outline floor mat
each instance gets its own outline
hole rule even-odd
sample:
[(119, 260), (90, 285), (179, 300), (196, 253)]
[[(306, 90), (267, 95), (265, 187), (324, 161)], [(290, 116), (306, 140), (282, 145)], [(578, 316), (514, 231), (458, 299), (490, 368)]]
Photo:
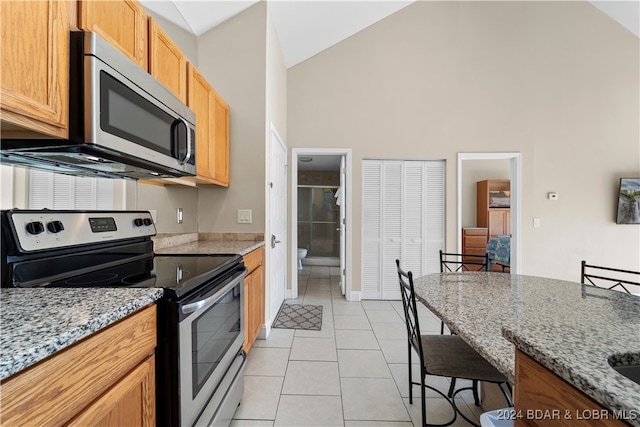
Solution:
[(323, 306), (319, 305), (311, 305), (291, 304), (283, 303), (276, 318), (271, 328), (295, 329), (314, 330), (321, 330), (322, 324), (322, 314)]

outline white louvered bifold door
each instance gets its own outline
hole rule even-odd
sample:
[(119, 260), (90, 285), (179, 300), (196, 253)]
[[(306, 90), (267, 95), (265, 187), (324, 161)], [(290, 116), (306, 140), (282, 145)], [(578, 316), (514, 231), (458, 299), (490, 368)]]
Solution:
[(382, 229), (382, 162), (377, 160), (365, 160), (363, 163), (363, 216), (362, 239), (362, 295), (367, 295), (367, 298), (374, 299), (380, 299), (381, 295), (380, 288), (381, 243)]
[(415, 161), (363, 160), (363, 226), (362, 259), (363, 272), (362, 299), (400, 299), (400, 294), (395, 260), (400, 258), (402, 268), (411, 271), (418, 276), (439, 271), (439, 259), (438, 252), (444, 245), (444, 161)]
[(382, 199), (383, 207), (382, 227), (383, 231), (382, 252), (382, 294), (380, 299), (396, 299), (401, 297), (399, 288), (397, 270), (395, 263), (395, 259), (401, 259), (402, 242), (403, 210), (402, 180), (403, 165), (403, 161), (383, 161), (383, 195)]
[(426, 256), (424, 258), (426, 264), (422, 274), (438, 273), (440, 269), (439, 250), (444, 250), (445, 246), (445, 161), (433, 161), (431, 162), (426, 162), (426, 176), (425, 195), (427, 202), (425, 206), (426, 213), (425, 218), (426, 234), (425, 243)]

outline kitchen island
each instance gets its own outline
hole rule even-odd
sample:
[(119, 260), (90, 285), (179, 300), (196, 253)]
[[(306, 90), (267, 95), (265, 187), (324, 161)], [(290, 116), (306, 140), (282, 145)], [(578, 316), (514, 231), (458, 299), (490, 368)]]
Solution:
[(434, 274), (416, 278), (414, 284), (417, 297), (435, 314), (513, 382), (516, 378), (516, 348), (596, 402), (616, 414), (621, 414), (625, 422), (640, 426), (640, 385), (618, 373), (609, 364), (633, 365), (640, 363), (640, 297), (576, 283), (538, 277), (489, 272), (485, 273), (456, 273)]

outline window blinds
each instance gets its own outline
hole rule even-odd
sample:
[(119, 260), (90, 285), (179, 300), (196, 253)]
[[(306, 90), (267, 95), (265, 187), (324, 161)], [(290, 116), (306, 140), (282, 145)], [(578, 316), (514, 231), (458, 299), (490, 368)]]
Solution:
[(101, 178), (77, 177), (35, 170), (29, 170), (28, 203), (29, 209), (79, 210), (109, 210), (114, 208), (114, 185), (113, 180)]

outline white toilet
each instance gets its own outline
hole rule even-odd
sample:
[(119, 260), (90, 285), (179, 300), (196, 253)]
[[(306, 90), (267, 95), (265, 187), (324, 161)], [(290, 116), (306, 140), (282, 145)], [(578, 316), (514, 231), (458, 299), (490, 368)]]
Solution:
[(298, 254), (298, 269), (301, 270), (303, 269), (302, 263), (302, 259), (306, 257), (308, 250), (304, 248), (298, 248), (297, 252)]

